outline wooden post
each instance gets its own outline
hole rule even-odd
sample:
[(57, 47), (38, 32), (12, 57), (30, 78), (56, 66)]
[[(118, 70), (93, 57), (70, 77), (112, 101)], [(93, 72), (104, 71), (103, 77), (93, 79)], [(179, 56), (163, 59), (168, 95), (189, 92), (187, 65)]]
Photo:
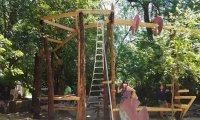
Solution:
[[(111, 83), (112, 81), (111, 87), (111, 91), (112, 103), (112, 107), (115, 108), (116, 106), (116, 102), (115, 91), (116, 93), (115, 86), (115, 58), (114, 43), (114, 12), (111, 12), (109, 24), (110, 26), (110, 30), (111, 46)], [(113, 116), (114, 120), (116, 120), (116, 112), (113, 112)]]
[(78, 43), (78, 97), (80, 97), (80, 100), (78, 102), (78, 108), (77, 113), (76, 120), (85, 120), (86, 118), (86, 107), (85, 109), (86, 101), (86, 88), (85, 71), (85, 49), (84, 32), (84, 23), (83, 14), (81, 11), (79, 14), (79, 27), (80, 27)]
[[(108, 95), (108, 85), (106, 84), (104, 84), (104, 93), (103, 91), (104, 95), (103, 93), (104, 97), (103, 95), (104, 99), (103, 98), (104, 102), (104, 120), (109, 120), (110, 119), (109, 116), (109, 108), (108, 107), (109, 103), (108, 100), (109, 102)], [(107, 55), (108, 51), (108, 46), (109, 34), (109, 30), (108, 32), (109, 28), (107, 23), (106, 41), (105, 44), (105, 50), (104, 48), (105, 52), (104, 59), (104, 81), (107, 81), (108, 80), (107, 76), (108, 72), (107, 74), (108, 71), (106, 71), (107, 67), (106, 69), (107, 66), (105, 64), (107, 64), (105, 60), (105, 58), (108, 62), (108, 56), (107, 58), (108, 53)]]
[(33, 90), (32, 104), (34, 115), (33, 113), (33, 118), (35, 119), (39, 119), (40, 110), (40, 106), (38, 96), (39, 98), (41, 88), (42, 72), (42, 59), (43, 55), (42, 57), (43, 52), (42, 49), (39, 49), (39, 53), (36, 54), (35, 59), (34, 74)]
[[(44, 52), (45, 52), (47, 72), (48, 89), (48, 118), (49, 120), (53, 120), (54, 118), (54, 87), (53, 83), (52, 70), (51, 60), (51, 56), (48, 46), (48, 40), (43, 36)], [(41, 21), (42, 29), (43, 34), (44, 32), (44, 23), (45, 22)]]

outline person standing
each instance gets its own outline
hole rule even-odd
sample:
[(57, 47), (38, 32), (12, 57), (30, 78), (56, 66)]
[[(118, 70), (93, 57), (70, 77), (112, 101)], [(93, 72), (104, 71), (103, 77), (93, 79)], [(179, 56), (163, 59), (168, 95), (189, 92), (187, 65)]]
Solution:
[(70, 95), (72, 91), (71, 87), (69, 85), (65, 84), (64, 88), (65, 86), (64, 95)]
[[(160, 107), (168, 108), (166, 107), (168, 107), (167, 98), (167, 94), (166, 87), (162, 84), (160, 84), (159, 91), (158, 89), (157, 96), (158, 102)], [(164, 115), (164, 113), (162, 112), (160, 112), (160, 117), (163, 117)]]

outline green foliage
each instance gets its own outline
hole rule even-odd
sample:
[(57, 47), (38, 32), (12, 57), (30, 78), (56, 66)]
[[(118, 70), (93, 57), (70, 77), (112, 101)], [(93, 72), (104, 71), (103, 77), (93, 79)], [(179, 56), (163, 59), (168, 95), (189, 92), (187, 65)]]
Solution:
[(4, 36), (0, 34), (0, 83), (5, 84), (7, 84), (11, 82), (11, 80), (7, 79), (11, 76), (15, 77), (15, 76), (24, 74), (23, 72), (18, 65), (21, 61), (20, 59), (23, 55), (23, 53), (19, 50), (15, 50), (12, 48), (13, 46), (11, 41), (7, 40)]

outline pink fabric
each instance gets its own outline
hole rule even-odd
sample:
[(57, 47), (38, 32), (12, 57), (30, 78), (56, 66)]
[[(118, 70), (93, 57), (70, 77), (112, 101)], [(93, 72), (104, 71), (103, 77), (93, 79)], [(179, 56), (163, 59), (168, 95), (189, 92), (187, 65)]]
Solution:
[[(146, 108), (144, 108), (139, 112), (136, 111), (136, 109), (139, 105), (140, 104), (139, 100), (135, 99), (124, 99), (122, 103), (121, 104), (121, 108), (126, 115), (124, 116), (127, 116), (129, 120), (149, 120), (149, 116), (147, 111)], [(123, 118), (121, 119), (123, 120)]]

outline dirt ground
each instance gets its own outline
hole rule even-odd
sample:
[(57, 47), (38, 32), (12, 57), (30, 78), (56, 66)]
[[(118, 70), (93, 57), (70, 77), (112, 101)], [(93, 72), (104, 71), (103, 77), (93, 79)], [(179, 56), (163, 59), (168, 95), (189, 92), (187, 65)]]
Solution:
[[(0, 114), (0, 120), (35, 120), (32, 117), (32, 113), (26, 112), (22, 112), (24, 113), (18, 113), (4, 114)], [(188, 111), (186, 115), (183, 119), (184, 120), (200, 120), (200, 105), (193, 105), (191, 109)], [(66, 111), (57, 111), (55, 112), (56, 118), (55, 116), (56, 120), (75, 120), (76, 112), (74, 111), (70, 112)], [(87, 110), (87, 120), (103, 120), (102, 116), (103, 116), (101, 111), (98, 118), (97, 115), (94, 110)], [(170, 113), (168, 113), (168, 116), (163, 118), (160, 118), (158, 114), (159, 113), (151, 113), (150, 116), (150, 120), (173, 120), (170, 115)], [(39, 120), (47, 120), (47, 112), (43, 111), (40, 116), (42, 118)]]

